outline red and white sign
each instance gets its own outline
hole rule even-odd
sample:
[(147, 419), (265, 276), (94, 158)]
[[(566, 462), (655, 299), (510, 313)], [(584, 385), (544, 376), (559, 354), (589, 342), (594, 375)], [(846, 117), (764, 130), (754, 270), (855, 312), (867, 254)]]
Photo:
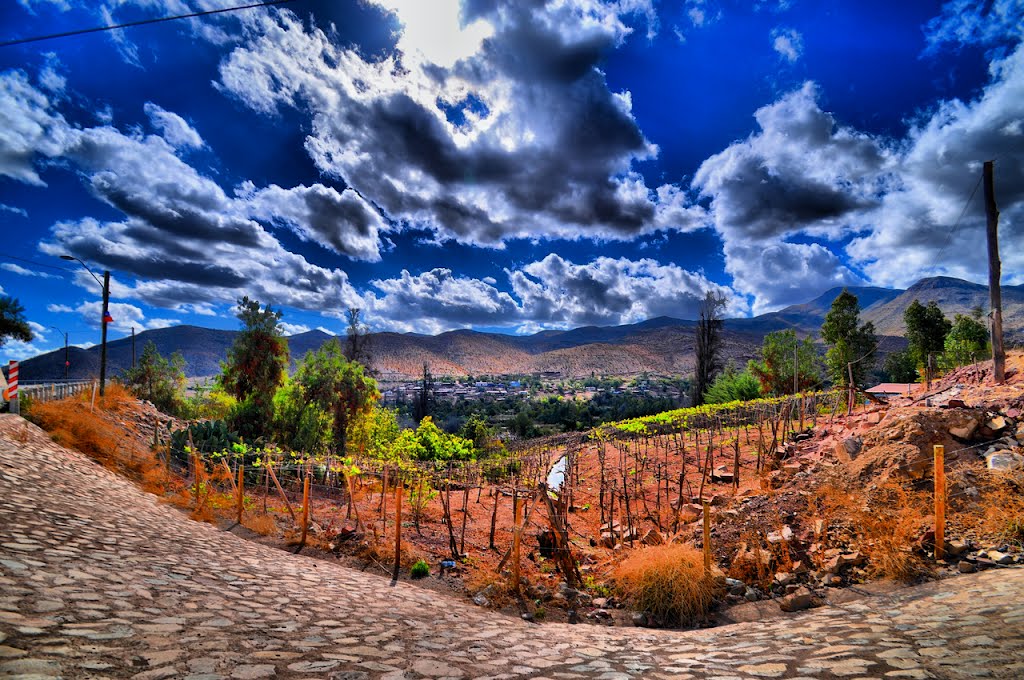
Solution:
[(7, 377), (8, 386), (4, 391), (4, 398), (10, 401), (17, 399), (18, 385), (18, 375), (19, 371), (18, 366), (18, 362), (11, 360), (9, 364), (8, 379)]

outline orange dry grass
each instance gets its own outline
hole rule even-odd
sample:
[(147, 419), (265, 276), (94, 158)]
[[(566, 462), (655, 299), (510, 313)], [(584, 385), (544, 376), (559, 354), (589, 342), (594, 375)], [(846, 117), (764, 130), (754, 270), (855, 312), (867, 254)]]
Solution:
[(98, 400), (95, 410), (91, 410), (91, 403), (88, 395), (49, 402), (33, 404), (27, 417), (48, 432), (53, 440), (62, 446), (80, 451), (107, 468), (130, 477), (137, 481), (155, 484), (162, 474), (162, 467), (153, 453), (139, 448), (130, 438), (125, 436), (106, 416), (108, 411), (116, 413), (126, 408), (134, 398), (119, 384), (113, 383), (107, 386), (105, 397)]
[(719, 588), (713, 575), (705, 574), (702, 553), (694, 547), (683, 544), (671, 544), (641, 549), (630, 555), (615, 569), (613, 576), (617, 589), (634, 608), (647, 614), (654, 623), (667, 626), (692, 625), (705, 618), (714, 603)]
[(1024, 471), (998, 472), (980, 468), (970, 483), (978, 492), (976, 497), (957, 498), (951, 501), (951, 521), (955, 521), (960, 527), (983, 539), (1001, 542), (1011, 542), (1024, 546)]
[(274, 535), (278, 534), (278, 527), (273, 515), (259, 513), (261, 514), (251, 514), (243, 515), (242, 525), (258, 534), (265, 536)]
[[(931, 569), (916, 549), (917, 539), (928, 525), (930, 495), (918, 493), (894, 481), (889, 481), (880, 487), (872, 489), (824, 485), (818, 489), (811, 506), (818, 508), (814, 516), (823, 519), (828, 527), (846, 526), (848, 535), (856, 540), (856, 546), (845, 546), (862, 551), (868, 559), (867, 571), (871, 577), (888, 579), (908, 583), (918, 581), (930, 574)], [(823, 537), (827, 545), (829, 537)]]

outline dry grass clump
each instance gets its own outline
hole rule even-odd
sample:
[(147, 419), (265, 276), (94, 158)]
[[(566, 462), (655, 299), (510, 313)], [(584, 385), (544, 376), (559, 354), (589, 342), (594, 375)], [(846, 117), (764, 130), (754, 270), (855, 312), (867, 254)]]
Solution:
[(277, 522), (271, 514), (258, 513), (243, 514), (242, 525), (256, 533), (265, 536), (276, 535), (278, 532)]
[(719, 587), (713, 575), (705, 574), (702, 553), (694, 547), (682, 543), (644, 548), (633, 553), (616, 568), (613, 574), (616, 590), (637, 610), (646, 613), (652, 624), (664, 626), (690, 626), (704, 619), (714, 604)]
[(106, 412), (117, 413), (127, 408), (135, 399), (118, 383), (112, 383), (107, 386), (105, 397), (97, 400), (96, 409), (92, 410), (90, 395), (84, 394), (57, 401), (33, 403), (26, 417), (48, 432), (54, 441), (64, 447), (78, 450), (110, 470), (123, 474), (137, 481), (157, 485), (162, 467), (154, 454), (139, 447), (106, 417)]
[(902, 483), (891, 480), (876, 488), (859, 488), (850, 484), (837, 485), (829, 484), (819, 487), (811, 502), (812, 519), (822, 519), (827, 533), (819, 539), (827, 546), (863, 552), (867, 559), (867, 576), (909, 583), (916, 582), (932, 573), (919, 549), (918, 540), (934, 521), (930, 514), (931, 494), (916, 492)]
[[(961, 486), (972, 491), (959, 493), (950, 499), (950, 520), (963, 530), (978, 538), (996, 543), (1006, 542), (1024, 546), (1024, 471), (991, 471), (979, 464), (977, 468), (960, 473), (962, 478), (954, 487)], [(954, 475), (949, 480), (954, 483)]]
[[(794, 564), (788, 542), (772, 543), (768, 541), (766, 533), (748, 529), (740, 535), (737, 552), (728, 570), (728, 575), (747, 584), (754, 585), (766, 590), (771, 587), (775, 572), (791, 572)], [(776, 529), (781, 531), (781, 525)]]

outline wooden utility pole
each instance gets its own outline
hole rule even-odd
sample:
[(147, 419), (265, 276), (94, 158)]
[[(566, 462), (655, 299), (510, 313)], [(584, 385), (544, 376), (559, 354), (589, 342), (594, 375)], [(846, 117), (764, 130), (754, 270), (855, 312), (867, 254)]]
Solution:
[(1001, 275), (1001, 266), (998, 247), (998, 223), (999, 213), (995, 201), (993, 179), (993, 161), (986, 161), (983, 165), (984, 195), (987, 223), (987, 235), (989, 266), (989, 281), (991, 309), (991, 339), (995, 384), (1002, 384), (1005, 380), (1005, 356), (1003, 344), (1000, 279)]

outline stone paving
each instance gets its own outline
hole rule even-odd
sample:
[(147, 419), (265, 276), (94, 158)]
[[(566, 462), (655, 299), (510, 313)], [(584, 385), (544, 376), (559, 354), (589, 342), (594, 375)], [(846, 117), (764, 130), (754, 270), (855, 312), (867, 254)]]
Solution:
[(0, 677), (51, 678), (187, 678), (194, 680), (281, 678), (592, 678), (907, 678), (1024, 678), (1024, 570), (999, 570), (947, 580), (773, 621), (686, 632), (526, 623), (403, 584), (391, 588), (386, 581), (324, 561), (301, 557), (249, 542), (208, 525), (193, 522), (80, 455), (54, 445), (37, 429), (0, 415)]

